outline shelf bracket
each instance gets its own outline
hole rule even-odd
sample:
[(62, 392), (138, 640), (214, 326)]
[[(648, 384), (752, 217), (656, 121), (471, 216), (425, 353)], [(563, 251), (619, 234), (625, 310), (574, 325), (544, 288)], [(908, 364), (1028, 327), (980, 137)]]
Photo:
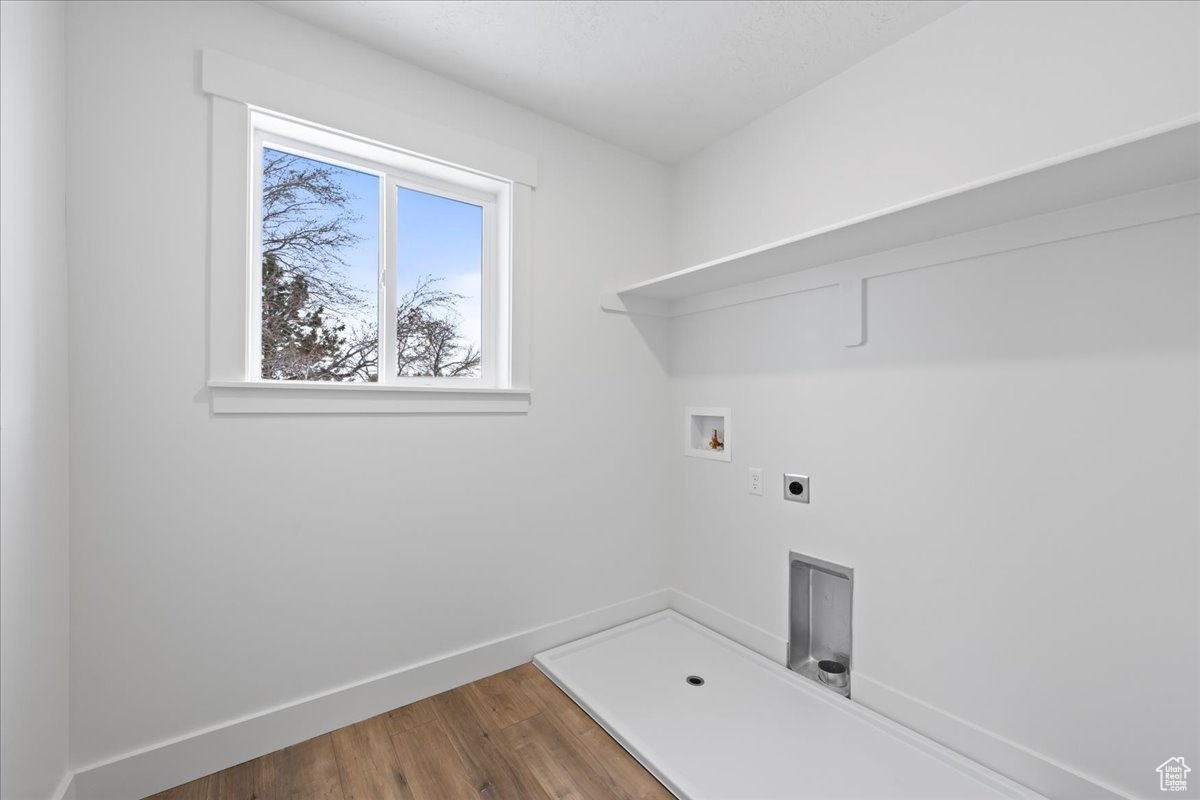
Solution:
[(634, 297), (623, 297), (618, 293), (602, 294), (601, 301), (601, 308), (606, 311), (627, 314), (633, 314), (662, 317), (668, 317), (672, 316), (668, 302), (658, 298)]
[(865, 339), (864, 322), (864, 294), (863, 289), (864, 279), (860, 278), (842, 280), (839, 284), (840, 308), (840, 333), (841, 343), (845, 346), (850, 347), (862, 345)]

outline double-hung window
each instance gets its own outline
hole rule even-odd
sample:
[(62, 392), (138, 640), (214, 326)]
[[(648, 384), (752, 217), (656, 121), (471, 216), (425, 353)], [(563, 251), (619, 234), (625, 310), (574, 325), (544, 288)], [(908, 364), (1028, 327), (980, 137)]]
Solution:
[(363, 139), (264, 112), (252, 111), (251, 190), (254, 216), (250, 269), (247, 374), (248, 381), (366, 384), (400, 387), (509, 387), (510, 378), (510, 257), (511, 183)]

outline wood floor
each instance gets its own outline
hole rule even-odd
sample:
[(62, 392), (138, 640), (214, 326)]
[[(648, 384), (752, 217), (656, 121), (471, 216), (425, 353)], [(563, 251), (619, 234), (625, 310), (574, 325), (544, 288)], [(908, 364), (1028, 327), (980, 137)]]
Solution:
[(494, 800), (670, 800), (673, 796), (531, 663), (509, 670), (284, 749), (153, 796), (150, 800), (290, 800), (297, 797), (318, 800), (453, 800), (479, 798)]

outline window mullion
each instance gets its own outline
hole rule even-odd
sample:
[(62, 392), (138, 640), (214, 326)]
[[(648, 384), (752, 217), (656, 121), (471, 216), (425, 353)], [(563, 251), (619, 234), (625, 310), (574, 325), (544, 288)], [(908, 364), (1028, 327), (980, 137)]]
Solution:
[(497, 372), (499, 365), (498, 352), (497, 275), (494, 255), (496, 250), (495, 231), (495, 204), (490, 202), (483, 204), (482, 223), (483, 227), (481, 239), (483, 246), (481, 267), (482, 275), (482, 313), (481, 348), (482, 352), (481, 377), (485, 385), (494, 386), (499, 385)]
[(380, 383), (396, 384), (398, 359), (396, 333), (397, 305), (396, 245), (397, 227), (397, 187), (395, 178), (389, 174), (381, 182), (384, 198), (380, 205), (382, 217), (381, 228), (383, 232), (381, 239), (381, 293), (379, 331)]
[(261, 134), (255, 131), (251, 140), (252, 174), (250, 206), (254, 211), (249, 261), (250, 267), (247, 273), (247, 301), (248, 327), (246, 364), (247, 368), (246, 380), (257, 380), (262, 378), (263, 277), (262, 272), (263, 161), (263, 143)]

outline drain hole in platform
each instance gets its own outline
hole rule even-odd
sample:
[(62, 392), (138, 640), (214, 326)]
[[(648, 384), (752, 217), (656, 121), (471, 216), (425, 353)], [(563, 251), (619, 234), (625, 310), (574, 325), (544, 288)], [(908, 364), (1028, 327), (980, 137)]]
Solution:
[(688, 676), (686, 680), (689, 685), (696, 686), (701, 686), (705, 684), (705, 680), (701, 677), (694, 675), (690, 675), (692, 676)]

